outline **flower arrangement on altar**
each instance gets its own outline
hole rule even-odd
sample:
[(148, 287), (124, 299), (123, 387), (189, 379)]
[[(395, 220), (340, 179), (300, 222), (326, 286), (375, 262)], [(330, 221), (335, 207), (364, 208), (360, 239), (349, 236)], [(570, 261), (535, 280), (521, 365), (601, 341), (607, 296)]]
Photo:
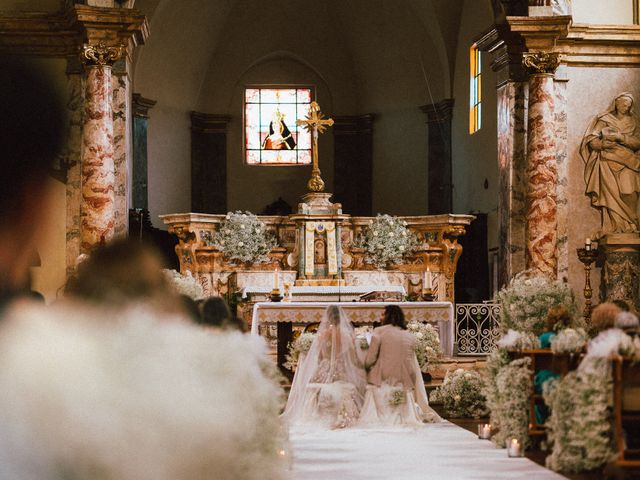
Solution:
[(265, 263), (269, 261), (269, 252), (278, 245), (275, 237), (267, 232), (265, 224), (255, 215), (249, 212), (238, 211), (227, 214), (218, 231), (213, 234), (212, 245), (221, 250), (225, 257), (232, 263)]
[(443, 354), (437, 329), (432, 324), (417, 322), (410, 322), (407, 326), (407, 330), (415, 336), (417, 340), (415, 348), (416, 354), (421, 370), (426, 372), (430, 364), (439, 362)]
[(446, 414), (451, 417), (468, 418), (478, 418), (488, 415), (488, 409), (486, 403), (486, 399), (483, 393), (484, 383), (484, 379), (478, 372), (461, 369), (454, 370), (456, 371), (446, 373), (443, 384), (435, 390), (431, 395), (431, 402), (442, 403)]
[(399, 218), (394, 216), (378, 214), (376, 218), (371, 220), (368, 226), (363, 229), (362, 237), (356, 242), (355, 246), (365, 250), (365, 262), (373, 264), (378, 268), (383, 268), (393, 264), (399, 264), (405, 258), (413, 253), (419, 244), (417, 237), (412, 231), (407, 228), (407, 223)]
[(555, 336), (551, 339), (550, 346), (551, 349), (554, 354), (571, 353), (575, 353), (581, 351), (587, 343), (589, 339), (589, 336), (583, 328), (567, 328), (562, 330)]
[(178, 294), (185, 295), (195, 300), (201, 299), (205, 297), (205, 293), (203, 288), (196, 278), (192, 274), (189, 270), (184, 275), (177, 271), (172, 269), (163, 269), (169, 283), (174, 287)]
[(294, 341), (290, 343), (288, 353), (286, 356), (286, 362), (282, 365), (291, 371), (295, 371), (298, 365), (301, 355), (306, 355), (310, 349), (316, 336), (314, 333), (304, 332), (299, 335)]
[(541, 334), (545, 327), (545, 322), (549, 308), (560, 305), (564, 305), (572, 317), (576, 309), (574, 295), (569, 286), (561, 282), (553, 280), (545, 276), (531, 276), (530, 272), (525, 271), (515, 276), (508, 286), (498, 292), (497, 299), (502, 304), (500, 326), (505, 332), (511, 329), (523, 332), (530, 332), (536, 335)]

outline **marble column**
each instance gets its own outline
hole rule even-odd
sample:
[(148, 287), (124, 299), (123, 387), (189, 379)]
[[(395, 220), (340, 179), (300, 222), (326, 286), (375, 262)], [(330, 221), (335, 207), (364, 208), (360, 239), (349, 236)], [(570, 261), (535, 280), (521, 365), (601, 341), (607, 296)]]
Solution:
[(558, 177), (556, 155), (556, 139), (554, 111), (554, 73), (559, 63), (557, 54), (541, 52), (531, 52), (523, 54), (523, 64), (530, 69), (527, 132), (527, 154), (526, 177), (527, 186), (526, 205), (526, 268), (556, 278), (557, 274), (557, 196), (556, 189)]
[[(372, 184), (373, 162), (373, 123), (375, 116), (372, 114), (353, 116), (338, 116), (334, 117), (333, 133), (334, 137), (334, 200), (342, 204), (344, 211), (348, 211), (352, 216), (370, 216), (372, 212)], [(357, 183), (352, 180), (358, 178)]]
[(85, 112), (83, 130), (81, 209), (81, 252), (89, 252), (95, 247), (112, 239), (115, 232), (115, 179), (112, 101), (111, 68), (113, 64), (122, 54), (122, 47), (109, 47), (102, 44), (84, 46), (82, 56), (87, 72), (85, 94)]
[(428, 210), (429, 214), (447, 214), (453, 212), (452, 199), (452, 172), (451, 125), (454, 99), (445, 99), (437, 103), (421, 106), (421, 110), (427, 115), (428, 133)]
[(138, 94), (133, 93), (133, 156), (132, 207), (145, 210), (148, 210), (148, 179), (147, 148), (148, 140), (147, 136), (148, 128), (148, 112), (157, 102), (146, 98)]
[(113, 66), (113, 73), (111, 77), (112, 97), (114, 170), (114, 236), (118, 238), (125, 237), (128, 231), (128, 214), (129, 198), (128, 198), (132, 151), (131, 146), (130, 82), (127, 72), (127, 64), (126, 59), (122, 59)]

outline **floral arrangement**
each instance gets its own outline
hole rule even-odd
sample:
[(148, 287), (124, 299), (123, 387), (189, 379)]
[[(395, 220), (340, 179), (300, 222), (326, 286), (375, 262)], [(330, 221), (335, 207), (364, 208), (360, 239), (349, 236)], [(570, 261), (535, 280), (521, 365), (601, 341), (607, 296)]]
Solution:
[(437, 329), (432, 324), (417, 322), (410, 322), (407, 326), (407, 330), (415, 336), (417, 340), (415, 350), (419, 365), (424, 372), (430, 363), (438, 363), (443, 354)]
[(535, 349), (540, 347), (540, 341), (537, 336), (530, 332), (523, 332), (512, 330), (510, 329), (497, 343), (499, 347), (508, 350), (516, 350), (520, 351), (530, 349)]
[(602, 332), (589, 343), (586, 358), (606, 358), (613, 355), (617, 355), (640, 358), (640, 350), (637, 339), (634, 341), (630, 336), (620, 329), (612, 328)]
[(462, 369), (457, 369), (453, 373), (447, 372), (442, 386), (438, 387), (431, 395), (431, 401), (443, 404), (444, 409), (447, 415), (451, 417), (472, 418), (479, 418), (487, 415), (488, 411), (486, 403), (486, 399), (483, 393), (484, 381), (482, 377), (479, 373)]
[(286, 357), (286, 362), (282, 365), (286, 368), (295, 372), (301, 355), (308, 353), (316, 336), (314, 333), (306, 332), (300, 334), (289, 346), (289, 351)]
[(504, 331), (511, 329), (519, 331), (531, 332), (535, 335), (539, 335), (544, 331), (546, 318), (549, 308), (560, 305), (565, 305), (573, 318), (575, 311), (575, 301), (573, 293), (567, 285), (561, 282), (555, 281), (545, 276), (530, 276), (529, 272), (525, 271), (515, 276), (508, 286), (498, 292), (497, 299), (502, 305), (500, 325)]
[(265, 224), (250, 212), (237, 211), (228, 213), (225, 220), (221, 224), (219, 230), (212, 236), (212, 244), (223, 252), (224, 256), (234, 263), (242, 263), (246, 262), (257, 263), (266, 263), (269, 259), (268, 254), (277, 244), (276, 239), (267, 232)]
[(389, 400), (389, 404), (392, 406), (397, 406), (405, 403), (406, 401), (406, 394), (404, 390), (400, 388), (396, 388), (390, 393)]
[(499, 431), (492, 436), (492, 441), (499, 447), (505, 447), (505, 442), (511, 438), (518, 438), (523, 439), (523, 444), (528, 444), (529, 404), (529, 397), (533, 391), (533, 372), (530, 367), (531, 359), (527, 357), (509, 362), (507, 352), (500, 349), (493, 352), (488, 361), (487, 365), (489, 376), (484, 392), (491, 414), (491, 422)]
[(587, 343), (589, 339), (588, 335), (583, 328), (579, 328), (575, 329), (571, 328), (567, 328), (562, 330), (555, 336), (551, 340), (550, 345), (551, 349), (554, 354), (571, 353), (575, 353), (581, 351)]
[(362, 248), (366, 251), (365, 262), (374, 264), (377, 268), (383, 268), (391, 264), (399, 264), (406, 257), (412, 254), (418, 245), (418, 240), (415, 234), (407, 228), (407, 222), (403, 221), (397, 217), (393, 217), (389, 215), (382, 215), (378, 214), (376, 218), (370, 221), (369, 225), (363, 229), (363, 234), (360, 240), (354, 246)]
[(205, 297), (204, 289), (190, 271), (187, 271), (184, 275), (177, 271), (172, 269), (164, 269), (163, 271), (165, 274), (168, 281), (174, 288), (178, 294), (185, 295), (195, 300), (201, 299)]

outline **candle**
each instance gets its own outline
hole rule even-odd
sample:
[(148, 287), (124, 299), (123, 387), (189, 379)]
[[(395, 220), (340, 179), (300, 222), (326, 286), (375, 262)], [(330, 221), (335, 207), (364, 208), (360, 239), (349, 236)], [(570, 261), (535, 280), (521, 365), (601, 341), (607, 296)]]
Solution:
[(591, 238), (586, 238), (585, 243), (585, 250), (590, 251), (592, 246), (591, 243)]
[(490, 439), (491, 433), (491, 425), (489, 424), (479, 424), (478, 427), (478, 438), (481, 439)]
[(432, 289), (432, 275), (428, 267), (427, 270), (425, 273), (424, 284), (424, 288), (427, 289)]
[(276, 266), (274, 273), (274, 290), (278, 290), (279, 288), (279, 276), (278, 269)]
[(509, 441), (508, 446), (508, 456), (511, 457), (519, 457), (523, 456), (523, 451), (521, 442), (518, 439), (514, 438)]

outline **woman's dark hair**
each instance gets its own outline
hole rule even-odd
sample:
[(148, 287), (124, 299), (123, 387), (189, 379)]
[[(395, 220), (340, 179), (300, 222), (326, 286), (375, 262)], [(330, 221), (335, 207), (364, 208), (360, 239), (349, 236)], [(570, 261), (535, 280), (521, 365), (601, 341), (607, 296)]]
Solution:
[(226, 327), (228, 322), (231, 320), (231, 313), (227, 304), (223, 298), (219, 297), (210, 297), (202, 304), (202, 313), (199, 324), (222, 328)]
[(385, 307), (384, 314), (383, 325), (393, 325), (405, 330), (407, 329), (406, 322), (404, 314), (402, 310), (399, 306), (395, 305), (389, 305)]

